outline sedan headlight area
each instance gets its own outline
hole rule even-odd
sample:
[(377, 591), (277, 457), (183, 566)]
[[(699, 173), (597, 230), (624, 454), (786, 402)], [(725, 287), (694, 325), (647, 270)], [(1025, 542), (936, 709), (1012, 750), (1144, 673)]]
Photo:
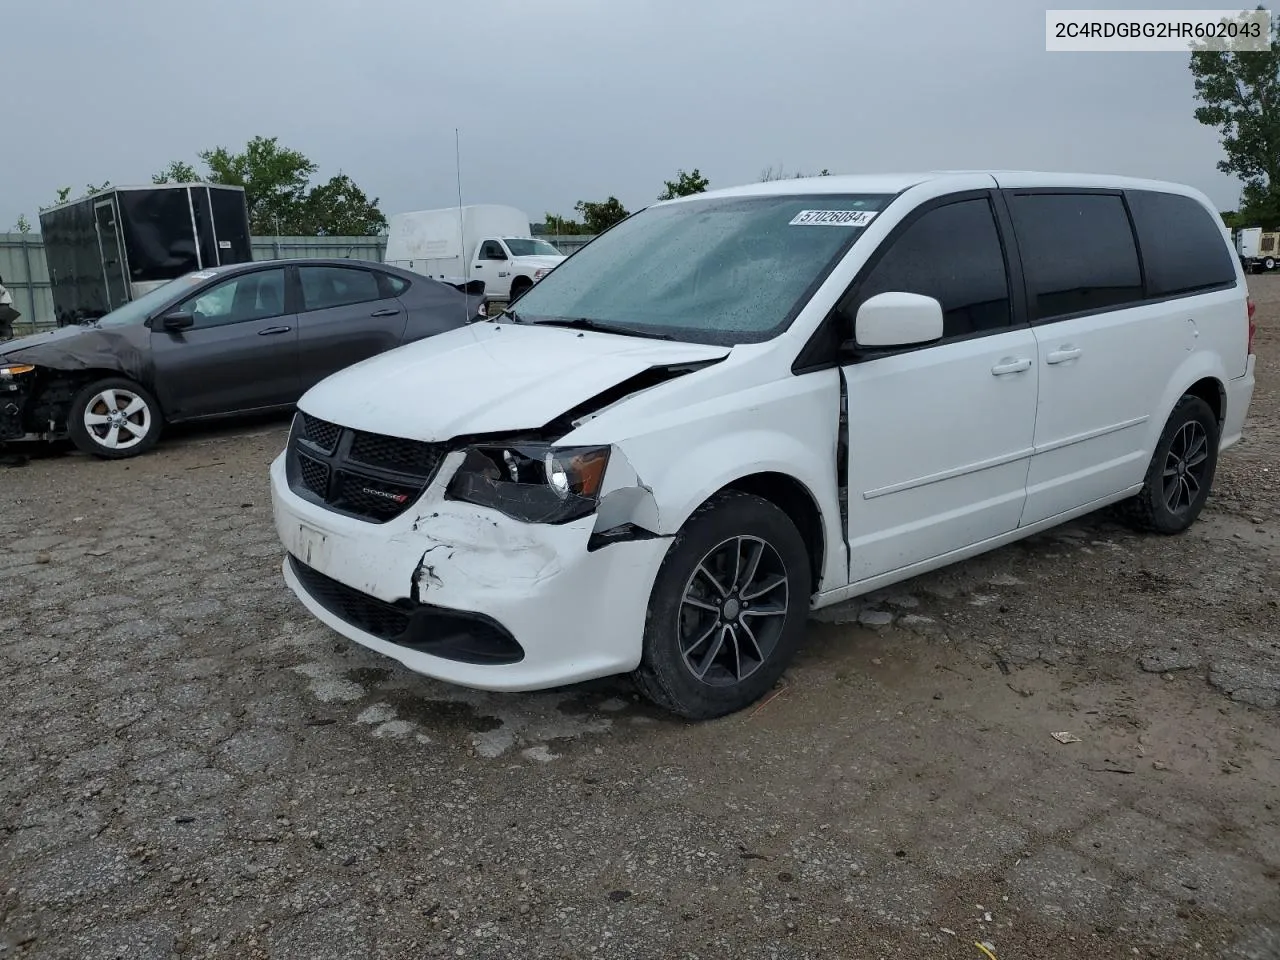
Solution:
[(28, 364), (0, 364), (0, 379), (9, 379), (18, 375), (31, 372), (35, 370), (35, 366)]
[(447, 492), (449, 498), (495, 509), (517, 520), (533, 523), (566, 523), (595, 511), (610, 451), (610, 447), (555, 447), (549, 444), (478, 445), (469, 449), (463, 462), (450, 482)]

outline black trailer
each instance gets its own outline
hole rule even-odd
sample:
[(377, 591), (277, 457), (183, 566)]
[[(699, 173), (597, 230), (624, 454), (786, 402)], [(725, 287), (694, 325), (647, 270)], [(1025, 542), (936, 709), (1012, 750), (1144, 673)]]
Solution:
[(246, 199), (243, 188), (201, 183), (109, 188), (41, 212), (40, 221), (57, 326), (94, 320), (160, 285), (194, 270), (251, 261), (252, 255)]

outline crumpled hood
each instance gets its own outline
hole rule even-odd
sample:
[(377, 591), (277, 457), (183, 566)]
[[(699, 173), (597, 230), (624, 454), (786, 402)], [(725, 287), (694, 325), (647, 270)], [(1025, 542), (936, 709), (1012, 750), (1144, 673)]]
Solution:
[(0, 343), (0, 360), (32, 364), (36, 366), (67, 371), (94, 369), (112, 370), (149, 385), (151, 370), (149, 347), (150, 329), (140, 323), (105, 327), (96, 324), (70, 325)]
[(442, 441), (464, 435), (540, 428), (580, 403), (650, 368), (721, 359), (729, 353), (729, 347), (670, 342), (544, 326), (480, 322), (389, 351), (331, 375), (304, 395), (298, 406), (311, 415), (355, 429), (427, 441)]
[(42, 348), (48, 345), (56, 350), (58, 343), (74, 338), (83, 336), (86, 331), (94, 328), (86, 326), (70, 325), (36, 333), (6, 341), (0, 342), (0, 359), (8, 359), (10, 355), (31, 348)]

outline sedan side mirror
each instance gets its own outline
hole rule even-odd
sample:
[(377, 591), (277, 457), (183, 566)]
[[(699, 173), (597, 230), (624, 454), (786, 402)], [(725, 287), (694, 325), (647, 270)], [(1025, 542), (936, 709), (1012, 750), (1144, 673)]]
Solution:
[(857, 347), (882, 349), (914, 346), (942, 339), (944, 328), (942, 307), (938, 300), (922, 295), (903, 292), (887, 292), (871, 297), (859, 307), (855, 321), (855, 342)]
[(194, 315), (189, 311), (178, 310), (165, 315), (161, 319), (161, 323), (164, 329), (172, 331), (178, 331), (190, 329), (194, 324)]

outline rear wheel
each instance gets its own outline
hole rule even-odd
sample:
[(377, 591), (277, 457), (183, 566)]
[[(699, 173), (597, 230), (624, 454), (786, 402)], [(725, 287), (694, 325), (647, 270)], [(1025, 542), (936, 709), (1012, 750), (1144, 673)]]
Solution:
[(1267, 271), (1274, 270), (1276, 263), (1275, 259), (1271, 257), (1267, 257), (1264, 262), (1264, 266)]
[(716, 496), (698, 509), (675, 538), (655, 580), (646, 617), (642, 662), (633, 676), (640, 690), (658, 705), (688, 719), (708, 719), (738, 711), (760, 698), (781, 676), (803, 637), (811, 590), (810, 565), (804, 541), (790, 518), (771, 502), (749, 494), (733, 491)]
[(1220, 432), (1218, 421), (1213, 411), (1203, 399), (1188, 395), (1180, 399), (1166, 424), (1147, 471), (1142, 491), (1121, 506), (1123, 515), (1139, 529), (1166, 534), (1181, 533), (1191, 526), (1201, 512), (1209, 494), (1216, 470)]
[(162, 427), (162, 417), (155, 399), (145, 388), (125, 378), (108, 378), (91, 383), (81, 389), (72, 399), (67, 416), (68, 433), (75, 446), (83, 452), (103, 459), (121, 459), (145, 453), (157, 443)]

